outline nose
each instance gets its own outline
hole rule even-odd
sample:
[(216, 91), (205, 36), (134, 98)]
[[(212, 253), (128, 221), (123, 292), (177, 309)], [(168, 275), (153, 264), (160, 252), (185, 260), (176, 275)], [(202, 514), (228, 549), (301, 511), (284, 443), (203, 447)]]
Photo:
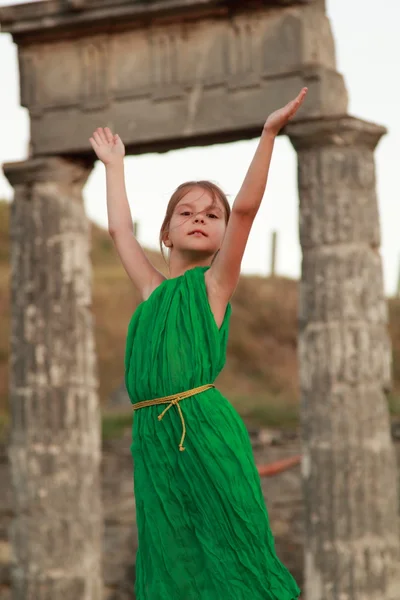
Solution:
[(196, 223), (201, 220), (201, 222), (204, 222), (204, 219), (202, 215), (196, 215), (195, 217), (195, 221)]

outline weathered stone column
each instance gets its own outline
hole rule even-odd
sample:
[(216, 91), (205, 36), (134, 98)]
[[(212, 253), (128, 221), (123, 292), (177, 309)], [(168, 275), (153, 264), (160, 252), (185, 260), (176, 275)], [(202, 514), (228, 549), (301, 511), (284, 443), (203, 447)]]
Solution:
[(379, 126), (348, 117), (302, 122), (291, 125), (286, 131), (298, 153), (300, 208), (300, 237), (303, 255), (300, 294), (300, 329), (299, 346), (303, 448), (303, 475), (306, 511), (305, 568), (305, 599), (312, 600), (393, 600), (400, 597), (397, 473), (385, 394), (390, 384), (390, 345), (387, 329), (387, 310), (383, 287), (381, 258), (379, 253), (380, 231), (375, 182), (374, 149), (385, 130)]
[(11, 300), (12, 306), (10, 395), (12, 426), (10, 457), (15, 503), (15, 516), (11, 536), (15, 558), (13, 577), (13, 600), (101, 600), (101, 565), (102, 521), (99, 478), (100, 436), (97, 380), (91, 310), (91, 276), (89, 254), (89, 227), (82, 200), (82, 188), (92, 167), (59, 158), (38, 158), (5, 165), (4, 172), (16, 191), (11, 210)]

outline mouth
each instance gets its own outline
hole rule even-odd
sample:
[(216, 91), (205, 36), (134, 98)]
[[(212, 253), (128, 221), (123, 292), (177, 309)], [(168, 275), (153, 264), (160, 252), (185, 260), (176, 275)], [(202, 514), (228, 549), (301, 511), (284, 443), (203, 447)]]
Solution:
[(199, 229), (197, 229), (192, 231), (187, 235), (201, 236), (208, 237), (206, 233)]

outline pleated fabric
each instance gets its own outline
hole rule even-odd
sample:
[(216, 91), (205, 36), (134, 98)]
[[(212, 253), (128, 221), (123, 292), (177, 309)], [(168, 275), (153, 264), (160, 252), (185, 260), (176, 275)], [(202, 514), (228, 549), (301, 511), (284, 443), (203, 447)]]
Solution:
[[(136, 559), (136, 579), (135, 588), (137, 600), (296, 600), (301, 592), (292, 576), (276, 555), (267, 512), (247, 430), (236, 410), (217, 389), (212, 388), (195, 396), (183, 399), (180, 403), (186, 426), (185, 451), (178, 451), (183, 428), (176, 406), (171, 407), (160, 422), (157, 417), (167, 406), (159, 405), (141, 408), (134, 413), (131, 451), (134, 463), (134, 488), (136, 503), (139, 546)], [(126, 386), (132, 403), (174, 394), (214, 382), (225, 363), (231, 305), (228, 305), (222, 326), (218, 329), (208, 301), (204, 275), (208, 267), (196, 267), (175, 278), (166, 280), (136, 309), (128, 328), (125, 359), (125, 376)]]

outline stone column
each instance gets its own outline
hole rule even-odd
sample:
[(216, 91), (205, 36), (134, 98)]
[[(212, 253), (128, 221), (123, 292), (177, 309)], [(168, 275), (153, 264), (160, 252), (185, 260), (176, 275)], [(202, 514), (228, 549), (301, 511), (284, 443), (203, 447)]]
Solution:
[(385, 131), (382, 127), (346, 116), (299, 122), (287, 128), (287, 133), (298, 153), (300, 209), (300, 237), (303, 256), (299, 316), (299, 347), (303, 449), (303, 477), (306, 513), (305, 563), (305, 599), (312, 600), (394, 600), (400, 595), (397, 472), (385, 393), (390, 385), (391, 352), (387, 329), (387, 308), (383, 289), (382, 266), (379, 252), (380, 230), (375, 183), (374, 149)]
[(11, 335), (10, 400), (12, 415), (12, 429), (9, 453), (13, 484), (15, 515), (11, 535), (15, 560), (12, 574), (13, 600), (101, 600), (101, 565), (102, 526), (99, 469), (101, 453), (97, 380), (91, 308), (91, 271), (89, 255), (89, 226), (82, 200), (82, 189), (92, 166), (59, 158), (36, 158), (24, 162), (5, 165), (4, 172), (16, 192), (11, 208)]

